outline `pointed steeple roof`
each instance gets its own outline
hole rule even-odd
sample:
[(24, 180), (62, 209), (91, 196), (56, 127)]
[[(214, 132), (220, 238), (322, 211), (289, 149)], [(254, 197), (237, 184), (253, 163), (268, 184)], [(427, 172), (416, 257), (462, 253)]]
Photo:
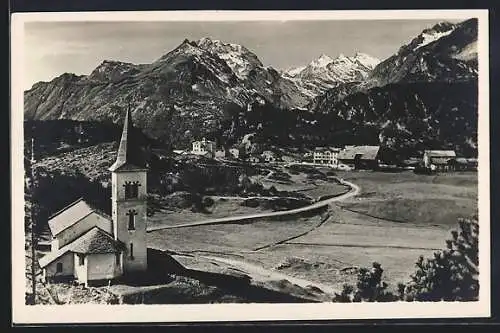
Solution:
[(114, 164), (108, 169), (113, 172), (119, 170), (137, 170), (146, 169), (146, 160), (142, 149), (140, 146), (140, 140), (138, 130), (134, 128), (131, 116), (130, 107), (127, 110), (120, 143), (116, 160)]

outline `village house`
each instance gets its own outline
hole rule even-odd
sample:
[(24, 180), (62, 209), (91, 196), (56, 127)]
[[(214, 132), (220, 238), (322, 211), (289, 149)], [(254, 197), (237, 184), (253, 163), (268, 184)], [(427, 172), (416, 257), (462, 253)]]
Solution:
[(424, 167), (433, 171), (451, 171), (455, 170), (456, 159), (456, 155), (455, 151), (451, 150), (425, 150), (424, 152), (423, 159)]
[(261, 162), (261, 158), (258, 156), (249, 156), (247, 159), (248, 162), (253, 163), (259, 163)]
[(228, 151), (228, 156), (226, 156), (226, 150), (222, 149), (218, 150), (216, 150), (215, 154), (215, 158), (220, 158), (218, 159), (227, 158), (225, 157), (231, 158), (238, 159), (239, 157), (240, 150), (236, 148), (230, 148)]
[(216, 147), (216, 143), (213, 141), (208, 140), (204, 138), (200, 141), (196, 141), (192, 142), (192, 148), (191, 153), (197, 155), (201, 155), (209, 158), (213, 158), (215, 157)]
[(147, 208), (146, 198), (147, 190), (147, 167), (144, 155), (138, 144), (137, 133), (133, 126), (130, 112), (127, 111), (116, 161), (110, 168), (112, 181), (112, 195), (111, 199), (112, 213), (111, 217), (93, 208), (81, 198), (51, 216), (48, 222), (52, 239), (50, 252), (39, 260), (43, 277), (46, 281), (71, 280), (87, 285), (104, 283), (123, 276), (147, 271), (146, 216)]
[(313, 163), (313, 155), (315, 155), (311, 152), (306, 152), (305, 154), (304, 152), (303, 158), (302, 156), (301, 162), (308, 163)]
[(235, 159), (238, 159), (240, 154), (240, 150), (236, 148), (230, 148), (229, 151), (230, 156)]
[(221, 149), (223, 150), (216, 150), (215, 153), (215, 158), (217, 159), (221, 159), (225, 158), (226, 153), (225, 150)]
[(477, 159), (473, 158), (457, 157), (454, 164), (454, 170), (457, 171), (466, 171), (477, 170)]
[(173, 152), (174, 154), (181, 155), (185, 155), (189, 152), (185, 150), (174, 149)]
[(380, 150), (380, 146), (347, 146), (339, 152), (338, 157), (339, 162), (355, 169), (374, 169), (378, 168), (380, 162), (380, 158), (379, 154)]
[(277, 160), (277, 156), (276, 155), (273, 151), (267, 150), (266, 150), (262, 152), (261, 156), (262, 160), (269, 163), (270, 162), (274, 162)]
[(325, 164), (331, 166), (336, 166), (338, 163), (338, 155), (341, 149), (340, 148), (328, 147), (316, 147), (313, 153), (313, 163), (316, 164)]

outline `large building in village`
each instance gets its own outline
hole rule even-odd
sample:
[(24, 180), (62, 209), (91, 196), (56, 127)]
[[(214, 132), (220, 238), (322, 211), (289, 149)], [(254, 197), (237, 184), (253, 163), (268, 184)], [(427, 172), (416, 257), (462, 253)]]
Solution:
[(216, 153), (216, 142), (214, 141), (208, 140), (204, 138), (200, 141), (196, 141), (192, 142), (192, 148), (191, 153), (197, 155), (202, 155), (209, 158), (214, 158)]
[(316, 164), (324, 164), (332, 166), (337, 166), (338, 164), (338, 155), (341, 150), (340, 148), (332, 147), (316, 147), (313, 153), (313, 163)]
[(65, 279), (72, 279), (85, 285), (113, 280), (122, 276), (147, 270), (146, 222), (147, 218), (147, 166), (144, 154), (139, 144), (138, 132), (133, 126), (130, 111), (127, 111), (116, 161), (110, 168), (112, 181), (112, 195), (111, 199), (112, 213), (110, 217), (93, 208), (82, 199), (76, 201), (50, 217), (48, 223), (52, 237), (51, 252), (39, 260), (45, 280), (50, 281)]

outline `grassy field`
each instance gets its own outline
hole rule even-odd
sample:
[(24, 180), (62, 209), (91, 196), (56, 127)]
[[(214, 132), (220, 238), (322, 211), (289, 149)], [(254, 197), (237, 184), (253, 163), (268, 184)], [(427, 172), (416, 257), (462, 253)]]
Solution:
[(244, 224), (234, 224), (212, 225), (174, 229), (167, 229), (153, 232), (148, 234), (148, 244), (152, 247), (164, 250), (169, 250), (186, 253), (197, 252), (206, 252), (223, 253), (241, 255), (242, 253), (251, 252), (255, 249), (266, 245), (273, 244), (280, 241), (300, 234), (312, 229), (321, 222), (322, 216), (317, 216), (310, 218), (295, 218), (279, 220), (275, 219), (268, 219), (252, 223)]
[(148, 225), (153, 226), (161, 224), (170, 225), (175, 225), (216, 218), (221, 218), (229, 216), (244, 215), (264, 212), (267, 210), (260, 207), (249, 207), (241, 205), (244, 199), (214, 199), (214, 205), (207, 210), (207, 212), (193, 212), (189, 209), (175, 209), (173, 210), (163, 209), (157, 212), (152, 216), (148, 218)]
[(343, 207), (375, 217), (400, 222), (410, 222), (418, 224), (429, 224), (447, 227), (455, 225), (458, 218), (471, 216), (477, 211), (477, 172), (439, 174), (430, 176), (426, 175), (417, 175), (411, 172), (392, 173), (372, 172), (345, 172), (338, 175), (354, 183), (361, 187), (361, 194), (341, 204)]
[[(328, 220), (323, 223), (320, 217), (279, 220), (268, 219), (247, 224), (235, 224), (204, 226), (158, 231), (148, 234), (150, 244), (158, 248), (193, 254), (210, 254), (222, 257), (229, 257), (259, 265), (266, 269), (330, 286), (340, 290), (344, 283), (355, 281), (357, 268), (371, 265), (375, 261), (380, 263), (385, 270), (384, 275), (394, 288), (398, 282), (406, 282), (415, 268), (415, 263), (420, 255), (431, 256), (435, 251), (445, 248), (445, 240), (450, 237), (450, 230), (456, 227), (457, 218), (474, 215), (477, 205), (477, 173), (456, 173), (431, 176), (417, 175), (410, 172), (394, 173), (368, 172), (338, 172), (339, 177), (361, 186), (361, 194), (331, 207)], [(319, 186), (308, 191), (318, 197), (343, 190), (336, 182), (315, 181)], [(307, 185), (305, 178), (296, 177), (298, 187)], [(196, 257), (191, 257), (189, 264), (196, 262)], [(289, 189), (294, 184), (288, 184)]]
[[(272, 204), (261, 204), (256, 207), (250, 207), (243, 204), (245, 198), (231, 197), (223, 197), (213, 196), (214, 204), (210, 207), (208, 207), (206, 212), (193, 212), (188, 208), (165, 208), (158, 211), (152, 216), (148, 220), (150, 226), (155, 226), (160, 224), (171, 225), (176, 225), (185, 223), (225, 217), (261, 213), (268, 211), (273, 211)], [(303, 172), (298, 174), (291, 174), (290, 183), (284, 184), (263, 178), (259, 180), (264, 186), (269, 187), (273, 186), (280, 191), (297, 191), (314, 201), (318, 200), (325, 196), (335, 196), (343, 194), (349, 191), (349, 187), (339, 183), (334, 179), (330, 177), (325, 180), (310, 179)], [(166, 197), (165, 200), (170, 200)]]

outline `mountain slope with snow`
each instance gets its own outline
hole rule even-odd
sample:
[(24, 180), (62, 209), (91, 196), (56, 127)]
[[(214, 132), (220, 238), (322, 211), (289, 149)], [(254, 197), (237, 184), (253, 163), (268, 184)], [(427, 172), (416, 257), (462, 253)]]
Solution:
[(284, 77), (288, 77), (294, 80), (299, 87), (309, 95), (314, 97), (325, 92), (329, 89), (337, 86), (343, 83), (358, 82), (366, 79), (370, 73), (380, 61), (374, 57), (358, 52), (354, 56), (348, 57), (342, 54), (334, 59), (324, 54), (312, 61), (306, 66), (292, 69), (284, 72)]
[(407, 44), (402, 46), (395, 54), (377, 65), (365, 79), (356, 84), (349, 83), (338, 85), (330, 89), (322, 95), (314, 99), (309, 108), (313, 110), (322, 110), (319, 112), (327, 112), (335, 104), (351, 94), (367, 92), (370, 88), (381, 87), (391, 84), (426, 82), (451, 82), (476, 80), (478, 75), (477, 58), (477, 19), (472, 19), (456, 24), (441, 22), (425, 30)]

